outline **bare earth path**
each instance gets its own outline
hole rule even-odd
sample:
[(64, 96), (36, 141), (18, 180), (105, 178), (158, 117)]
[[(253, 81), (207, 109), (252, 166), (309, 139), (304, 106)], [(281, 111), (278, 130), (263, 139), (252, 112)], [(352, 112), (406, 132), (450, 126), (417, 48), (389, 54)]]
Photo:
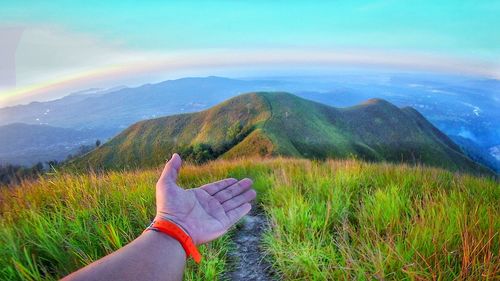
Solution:
[(255, 280), (259, 281), (276, 280), (273, 275), (270, 264), (264, 259), (265, 254), (261, 246), (262, 235), (268, 226), (268, 222), (263, 212), (257, 208), (255, 208), (244, 218), (241, 224), (234, 234), (233, 238), (233, 242), (235, 245), (235, 249), (229, 253), (230, 267), (233, 269), (224, 276), (229, 280)]

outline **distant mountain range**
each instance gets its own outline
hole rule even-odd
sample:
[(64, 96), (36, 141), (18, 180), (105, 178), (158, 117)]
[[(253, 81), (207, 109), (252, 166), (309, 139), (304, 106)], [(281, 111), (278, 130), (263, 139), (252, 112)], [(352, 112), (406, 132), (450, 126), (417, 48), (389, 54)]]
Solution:
[(138, 122), (127, 129), (101, 147), (71, 163), (79, 168), (85, 166), (117, 169), (150, 166), (156, 166), (164, 162), (171, 153), (181, 151), (187, 157), (207, 154), (208, 159), (217, 158), (235, 158), (249, 156), (286, 156), (322, 159), (355, 157), (371, 161), (383, 161), (417, 163), (457, 170), (488, 173), (488, 169), (473, 162), (463, 154), (459, 147), (430, 123), (414, 109), (409, 107), (401, 108), (381, 99), (371, 99), (359, 105), (345, 108), (336, 108), (308, 100), (286, 93), (259, 92), (241, 95), (201, 112), (177, 115)]
[(202, 110), (237, 94), (241, 91), (247, 92), (259, 90), (266, 90), (273, 82), (244, 81), (217, 77), (209, 77), (205, 78), (186, 78), (162, 82), (157, 84), (148, 84), (134, 88), (121, 88), (114, 91), (98, 91), (94, 89), (90, 91), (76, 93), (57, 100), (46, 102), (34, 102), (27, 105), (21, 105), (0, 109), (0, 125), (15, 123), (42, 124), (75, 129), (107, 129), (114, 133), (118, 132), (136, 122), (142, 120), (185, 112), (190, 112)]
[[(231, 79), (219, 77), (186, 78), (145, 85), (134, 88), (118, 87), (110, 89), (91, 89), (72, 94), (57, 100), (46, 102), (35, 102), (25, 105), (0, 108), (0, 126), (21, 123), (36, 125), (45, 125), (82, 131), (89, 142), (98, 139), (105, 141), (137, 121), (183, 113), (195, 112), (207, 109), (227, 99), (245, 92), (260, 91), (283, 91), (290, 92), (304, 98), (339, 107), (351, 106), (373, 97), (379, 97), (401, 107), (410, 106), (417, 109), (434, 125), (457, 142), (468, 155), (480, 162), (500, 172), (500, 124), (500, 81), (451, 76), (430, 75), (413, 73), (409, 74), (357, 74), (341, 73), (322, 77), (278, 77), (262, 79)], [(46, 160), (53, 160), (59, 153), (58, 149), (40, 151), (38, 144), (34, 142), (30, 153), (26, 153), (24, 159), (29, 161), (30, 155), (43, 154)], [(0, 162), (12, 161), (17, 162), (17, 158), (0, 154)], [(61, 145), (71, 145), (72, 139), (61, 134)], [(80, 144), (74, 142), (72, 150)], [(38, 161), (39, 157), (33, 157), (33, 162)]]

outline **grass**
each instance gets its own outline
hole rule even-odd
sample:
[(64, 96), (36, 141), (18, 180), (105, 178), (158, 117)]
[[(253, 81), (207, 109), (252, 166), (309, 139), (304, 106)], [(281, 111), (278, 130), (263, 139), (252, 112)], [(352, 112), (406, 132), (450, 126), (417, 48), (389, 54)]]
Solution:
[[(220, 160), (200, 166), (186, 165), (181, 173), (180, 182), (182, 186), (193, 187), (225, 177), (252, 177), (259, 194), (258, 199), (273, 226), (265, 235), (264, 244), (278, 273), (285, 280), (333, 280), (337, 279), (360, 280), (380, 279), (399, 280), (495, 280), (500, 277), (500, 186), (494, 180), (457, 174), (437, 169), (384, 164), (370, 164), (353, 160), (316, 162), (307, 160), (277, 159), (257, 161), (247, 160)], [(117, 249), (136, 237), (148, 223), (154, 213), (154, 185), (160, 170), (152, 169), (141, 171), (110, 172), (105, 174), (57, 174), (32, 182), (25, 182), (12, 189), (0, 188), (0, 280), (25, 280), (56, 279)], [(215, 280), (227, 269), (226, 253), (231, 247), (230, 236), (225, 236), (201, 249), (206, 259), (199, 267), (189, 262), (185, 280)]]
[(270, 187), (263, 200), (263, 204), (272, 221), (273, 231), (268, 233), (265, 238), (268, 251), (274, 256), (275, 262), (284, 279), (291, 280), (363, 280), (380, 279), (403, 280), (476, 280), (480, 279), (493, 280), (500, 277), (499, 237), (500, 225), (500, 187), (496, 181), (449, 173), (441, 170), (416, 167), (368, 164), (354, 161), (317, 163), (300, 161), (281, 165), (267, 180), (265, 185)]
[[(138, 236), (149, 223), (154, 215), (154, 187), (159, 171), (151, 170), (142, 172), (112, 173), (100, 176), (94, 174), (73, 176), (69, 175), (57, 175), (42, 179), (36, 182), (25, 182), (20, 186), (11, 190), (1, 189), (0, 221), (0, 280), (50, 280), (57, 279), (121, 247)], [(186, 273), (186, 280), (214, 280), (223, 272), (229, 237), (226, 236), (202, 248), (202, 254), (207, 258), (200, 267), (189, 264), (189, 269)], [(191, 183), (200, 183), (191, 178)]]

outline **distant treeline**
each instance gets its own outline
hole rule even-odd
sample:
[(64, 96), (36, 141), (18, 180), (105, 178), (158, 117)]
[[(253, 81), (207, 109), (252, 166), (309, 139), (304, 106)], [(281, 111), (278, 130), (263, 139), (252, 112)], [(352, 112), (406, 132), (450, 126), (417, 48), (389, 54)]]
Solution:
[(9, 165), (11, 164), (3, 165), (0, 164), (0, 185), (19, 184), (22, 180), (27, 179), (36, 178), (45, 171), (43, 163), (39, 162), (31, 167), (25, 167), (17, 165)]

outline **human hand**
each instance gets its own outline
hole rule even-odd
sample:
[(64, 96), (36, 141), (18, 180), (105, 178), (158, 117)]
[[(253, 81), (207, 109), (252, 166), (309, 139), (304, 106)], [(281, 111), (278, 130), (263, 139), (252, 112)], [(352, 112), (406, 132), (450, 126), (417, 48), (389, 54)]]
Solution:
[(252, 181), (247, 178), (239, 181), (235, 179), (230, 178), (204, 185), (198, 188), (190, 189), (184, 189), (178, 186), (176, 182), (182, 161), (179, 155), (175, 153), (167, 163), (156, 185), (156, 197), (157, 217), (167, 219), (177, 224), (185, 230), (197, 245), (208, 242), (217, 238), (229, 230), (229, 228), (250, 211), (251, 207), (249, 202), (255, 198), (256, 194), (255, 190), (251, 189)]

